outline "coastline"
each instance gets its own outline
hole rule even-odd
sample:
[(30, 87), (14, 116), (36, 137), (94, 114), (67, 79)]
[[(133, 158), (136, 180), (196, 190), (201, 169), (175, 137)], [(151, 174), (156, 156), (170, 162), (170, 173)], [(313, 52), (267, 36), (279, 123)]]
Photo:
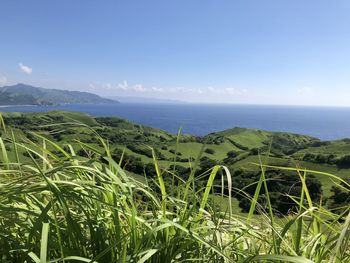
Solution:
[(16, 104), (14, 105), (0, 105), (0, 108), (15, 107), (24, 107), (39, 106), (46, 106), (44, 105), (33, 105), (29, 104), (23, 105)]
[[(318, 138), (322, 140), (336, 140), (346, 138), (350, 138), (350, 122), (346, 121), (350, 113), (350, 108), (339, 108), (297, 107), (259, 106), (221, 105), (221, 106), (197, 104), (160, 104), (138, 103), (115, 103), (111, 104), (71, 104), (49, 105), (0, 105), (0, 111), (5, 112), (40, 112), (54, 110), (60, 110), (74, 112), (80, 112), (95, 116), (114, 116), (126, 119), (136, 123), (164, 130), (175, 134), (181, 126), (184, 133), (191, 134), (198, 136), (204, 136), (210, 133), (222, 131), (234, 127), (240, 127), (256, 129), (279, 132), (284, 132), (307, 135)], [(323, 116), (321, 120), (314, 116)]]

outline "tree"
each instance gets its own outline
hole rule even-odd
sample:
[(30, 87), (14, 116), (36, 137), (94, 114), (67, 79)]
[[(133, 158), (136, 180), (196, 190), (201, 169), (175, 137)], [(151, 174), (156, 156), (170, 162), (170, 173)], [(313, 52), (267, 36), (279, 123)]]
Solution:
[(205, 150), (205, 154), (206, 153), (213, 155), (215, 152), (216, 151), (210, 148), (206, 148)]
[(226, 154), (228, 158), (233, 158), (237, 157), (238, 154), (234, 151), (232, 150), (228, 152), (226, 153), (228, 154)]
[(346, 155), (338, 159), (338, 161), (336, 163), (339, 168), (349, 168), (350, 166), (350, 155)]
[[(266, 170), (265, 175), (271, 203), (274, 210), (281, 214), (287, 214), (291, 211), (296, 210), (297, 204), (288, 196), (300, 196), (302, 189), (302, 185), (298, 176), (289, 172), (278, 170)], [(253, 196), (256, 189), (256, 184), (259, 180), (261, 173), (260, 171), (256, 171), (236, 170), (233, 174), (233, 185), (236, 189), (240, 189), (243, 191), (234, 195), (239, 201), (239, 205), (243, 212), (248, 212), (250, 208), (250, 199), (245, 195)], [(310, 196), (313, 201), (316, 202), (321, 198), (322, 190), (320, 182), (310, 175), (306, 180), (306, 184), (309, 190)], [(268, 209), (267, 198), (266, 193), (264, 188), (261, 188), (258, 199), (259, 207), (264, 209)], [(258, 213), (258, 210), (254, 211)]]
[(205, 156), (203, 156), (200, 160), (200, 166), (196, 173), (197, 177), (199, 175), (205, 174), (209, 174), (208, 173), (214, 166), (218, 164), (217, 160), (210, 159), (209, 157)]
[(328, 201), (328, 205), (330, 209), (339, 214), (345, 211), (346, 208), (348, 208), (350, 200), (350, 186), (349, 188), (350, 183), (350, 179), (346, 179), (347, 184), (343, 182), (340, 184), (340, 188), (339, 186), (332, 186), (331, 190), (332, 194), (329, 198)]
[(239, 155), (234, 151), (228, 151), (226, 155), (227, 157), (223, 160), (226, 165), (232, 165), (235, 161), (234, 159)]

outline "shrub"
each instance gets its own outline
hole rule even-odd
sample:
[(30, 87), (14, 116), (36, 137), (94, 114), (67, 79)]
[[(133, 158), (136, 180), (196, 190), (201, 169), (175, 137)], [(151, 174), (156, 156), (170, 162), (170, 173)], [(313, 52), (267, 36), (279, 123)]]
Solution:
[(211, 155), (215, 154), (215, 150), (214, 150), (210, 148), (206, 148), (205, 151), (205, 153), (211, 154)]
[[(289, 196), (301, 196), (302, 185), (298, 176), (289, 172), (284, 172), (281, 170), (267, 170), (264, 175), (268, 181), (266, 182), (272, 205), (276, 212), (286, 215), (291, 211), (295, 212), (298, 206)], [(253, 183), (258, 181), (261, 175), (261, 171), (255, 171), (235, 170), (233, 178), (233, 184), (235, 188), (242, 189), (244, 188), (244, 192), (252, 196), (254, 195), (256, 186)], [(312, 176), (308, 176), (306, 180), (306, 184), (310, 192), (310, 197), (314, 202), (318, 202), (320, 200), (322, 193), (321, 183)], [(241, 207), (243, 212), (248, 212), (250, 208), (250, 204), (245, 196), (237, 195)], [(259, 196), (259, 203), (262, 209), (268, 209), (267, 199), (265, 189), (262, 189)], [(258, 213), (257, 209), (255, 212)]]

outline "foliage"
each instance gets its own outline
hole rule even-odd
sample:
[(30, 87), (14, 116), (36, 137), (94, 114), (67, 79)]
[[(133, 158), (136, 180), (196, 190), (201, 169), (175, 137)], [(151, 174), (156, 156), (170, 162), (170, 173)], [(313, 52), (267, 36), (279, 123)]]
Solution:
[[(197, 159), (185, 175), (178, 176), (176, 166), (163, 170), (153, 150), (150, 174), (141, 180), (124, 171), (122, 167), (128, 164), (127, 159), (132, 158), (121, 151), (111, 151), (108, 143), (92, 130), (102, 149), (83, 143), (58, 143), (38, 133), (34, 134), (39, 143), (28, 144), (11, 135), (11, 129), (7, 129), (0, 140), (0, 151), (2, 168), (0, 172), (0, 252), (3, 262), (141, 262), (239, 262), (350, 262), (349, 237), (350, 217), (340, 223), (338, 215), (324, 208), (313, 196), (314, 189), (308, 188), (308, 172), (302, 169), (277, 167), (278, 172), (288, 170), (297, 174), (300, 178), (299, 191), (289, 196), (296, 206), (295, 212), (277, 222), (271, 202), (273, 186), (269, 184), (271, 167), (262, 166), (253, 195), (250, 199), (250, 210), (255, 211), (259, 206), (259, 216), (239, 215), (233, 212), (230, 193), (220, 196), (218, 201), (211, 193), (214, 188), (215, 179), (225, 179), (227, 189), (234, 187), (236, 174), (232, 176), (226, 167), (216, 165), (217, 161), (207, 158)], [(347, 182), (336, 176), (324, 173), (319, 173), (347, 186)], [(258, 195), (265, 194), (267, 204), (260, 204)], [(20, 148), (30, 156), (24, 160), (18, 153)], [(11, 155), (5, 145), (10, 145), (15, 154)], [(226, 210), (219, 208), (225, 203), (230, 204)], [(200, 169), (206, 176), (196, 175)], [(345, 207), (343, 213), (349, 213), (349, 207)]]
[[(301, 195), (302, 189), (302, 183), (297, 173), (286, 172), (286, 171), (275, 169), (269, 169), (265, 171), (266, 184), (269, 192), (268, 193), (270, 197), (270, 201), (275, 214), (286, 215), (296, 211), (298, 207), (298, 204), (294, 202), (293, 198)], [(246, 195), (253, 196), (255, 192), (256, 186), (255, 184), (259, 179), (261, 172), (257, 171), (252, 171), (236, 170), (233, 174), (233, 185), (239, 190), (236, 195), (239, 202), (239, 206), (243, 212), (249, 212), (250, 206), (250, 202)], [(306, 185), (310, 192), (310, 197), (313, 202), (318, 203), (322, 194), (322, 190), (320, 182), (310, 175), (306, 179)], [(259, 194), (259, 209), (267, 210), (268, 208), (266, 190), (262, 189)], [(244, 195), (241, 192), (243, 189)], [(255, 213), (259, 212), (257, 209)]]
[(335, 186), (335, 185), (331, 187), (332, 194), (329, 198), (329, 208), (336, 212), (337, 213), (342, 213), (344, 210), (344, 208), (348, 207), (350, 202), (350, 186), (349, 188), (350, 183), (350, 179), (346, 179), (346, 183), (342, 182), (338, 185), (340, 186)]
[(214, 150), (210, 148), (206, 148), (204, 152), (208, 154), (212, 154), (211, 155), (215, 154), (215, 150)]
[(0, 87), (0, 105), (48, 105), (60, 103), (116, 103), (116, 101), (111, 100), (102, 98), (99, 96), (91, 93), (85, 92), (71, 91), (65, 90), (47, 89), (35, 87), (29, 85), (21, 84), (15, 84), (17, 85), (10, 86)]

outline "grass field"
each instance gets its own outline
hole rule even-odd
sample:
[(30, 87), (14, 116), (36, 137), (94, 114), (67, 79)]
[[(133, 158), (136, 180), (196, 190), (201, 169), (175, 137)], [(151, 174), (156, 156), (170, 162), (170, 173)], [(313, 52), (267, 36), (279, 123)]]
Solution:
[[(218, 163), (205, 172), (206, 176), (196, 176), (199, 162), (195, 160), (188, 163), (189, 171), (185, 174), (178, 174), (167, 168), (173, 161), (174, 154), (168, 150), (176, 150), (182, 154), (178, 158), (197, 157), (204, 143), (187, 135), (182, 142), (173, 135), (155, 129), (141, 127), (119, 119), (97, 119), (76, 113), (31, 114), (29, 120), (6, 116), (1, 122), (0, 156), (1, 160), (0, 181), (0, 253), (4, 262), (176, 262), (350, 262), (349, 235), (350, 215), (348, 206), (343, 208), (343, 214), (336, 214), (321, 203), (313, 202), (305, 179), (311, 174), (318, 176), (327, 194), (332, 185), (340, 184), (347, 175), (347, 171), (335, 167), (305, 162), (298, 162), (287, 155), (277, 157), (273, 155), (260, 167), (253, 164), (260, 162), (257, 156), (234, 145), (221, 134), (216, 137), (212, 135), (206, 140), (219, 140), (204, 146), (215, 150), (214, 154), (204, 154), (216, 159)], [(291, 169), (300, 180), (302, 188), (300, 196), (289, 196), (296, 203), (297, 211), (277, 218), (269, 198), (264, 208), (259, 202), (258, 195), (262, 190), (269, 196), (265, 175), (265, 165), (275, 165), (282, 169)], [(236, 168), (260, 169), (260, 174), (253, 195), (246, 196), (250, 203), (249, 213), (241, 213), (236, 199), (231, 197), (232, 173)], [(125, 149), (125, 153), (140, 157), (143, 162), (151, 162), (154, 174), (136, 174), (122, 169), (123, 155), (119, 160), (112, 157), (115, 148)], [(150, 149), (152, 155), (136, 153), (128, 149), (130, 141), (153, 147), (161, 150), (167, 160), (158, 160), (156, 151)], [(238, 154), (237, 161), (228, 167), (219, 164), (233, 148)], [(282, 139), (298, 145), (312, 139), (283, 134)], [(251, 140), (241, 139), (237, 145), (254, 149), (257, 144), (251, 144)], [(63, 129), (61, 122), (74, 123), (70, 129)], [(89, 156), (78, 155), (79, 149), (84, 149), (89, 152)], [(213, 189), (222, 180), (222, 193)], [(74, 122), (75, 117), (89, 125)], [(247, 137), (248, 130), (243, 130), (243, 137)], [(309, 172), (298, 167), (319, 171)], [(263, 131), (263, 139), (269, 133)], [(235, 129), (236, 138), (240, 133)]]
[[(324, 171), (322, 172), (333, 174), (341, 178), (345, 179), (350, 177), (350, 173), (349, 169), (340, 169), (333, 165), (329, 165), (323, 164), (322, 165), (308, 162), (293, 160), (295, 159), (290, 159), (274, 157), (269, 157), (269, 164), (274, 166), (291, 167), (310, 170), (319, 171)], [(260, 169), (259, 165), (259, 156), (250, 156), (234, 164), (234, 167), (238, 168), (242, 168), (250, 170), (255, 170)], [(323, 193), (325, 197), (329, 197), (331, 188), (334, 184), (334, 181), (327, 176), (320, 175), (316, 175), (316, 178), (322, 183)]]
[[(5, 113), (4, 118), (16, 137), (28, 147), (36, 145), (23, 138), (34, 138), (28, 135), (32, 132), (37, 133), (64, 146), (70, 144), (77, 152), (80, 147), (80, 142), (86, 143), (102, 152), (104, 147), (95, 139), (95, 135), (91, 129), (95, 129), (101, 136), (107, 140), (111, 151), (117, 148), (130, 155), (140, 158), (143, 163), (153, 163), (149, 146), (155, 149), (165, 158), (159, 158), (160, 165), (165, 168), (173, 164), (175, 150), (178, 154), (177, 163), (184, 167), (190, 167), (194, 160), (198, 155), (203, 147), (210, 149), (212, 153), (203, 152), (202, 155), (214, 160), (218, 164), (223, 164), (228, 152), (233, 151), (237, 153), (234, 163), (228, 165), (231, 170), (241, 168), (258, 169), (260, 168), (252, 163), (259, 163), (258, 152), (250, 153), (251, 149), (257, 149), (260, 154), (265, 154), (268, 150), (269, 144), (273, 141), (279, 143), (270, 149), (270, 165), (305, 168), (312, 170), (321, 170), (345, 178), (350, 178), (350, 168), (341, 169), (335, 165), (322, 164), (303, 161), (299, 161), (305, 153), (345, 155), (350, 151), (350, 144), (347, 140), (331, 141), (325, 145), (313, 146), (308, 146), (308, 143), (318, 141), (317, 139), (311, 137), (286, 133), (275, 133), (253, 129), (235, 128), (211, 134), (199, 140), (191, 135), (182, 135), (180, 141), (176, 142), (176, 136), (160, 130), (131, 123), (122, 119), (106, 117), (96, 118), (81, 113), (73, 112), (52, 111), (48, 113)], [(318, 180), (322, 181), (325, 197), (329, 196), (333, 182), (320, 176)], [(283, 145), (293, 147), (300, 144), (302, 147), (289, 154), (280, 151)], [(24, 162), (31, 161), (23, 149), (19, 149), (19, 154)], [(14, 157), (14, 152), (10, 144), (8, 156)], [(11, 139), (11, 135), (3, 133), (3, 140)], [(134, 150), (134, 148), (140, 148), (145, 150), (140, 152)], [(62, 126), (57, 126), (56, 123), (67, 123)], [(146, 156), (144, 151), (149, 151)], [(130, 143), (135, 147), (129, 147)], [(274, 155), (277, 150), (278, 154)]]

